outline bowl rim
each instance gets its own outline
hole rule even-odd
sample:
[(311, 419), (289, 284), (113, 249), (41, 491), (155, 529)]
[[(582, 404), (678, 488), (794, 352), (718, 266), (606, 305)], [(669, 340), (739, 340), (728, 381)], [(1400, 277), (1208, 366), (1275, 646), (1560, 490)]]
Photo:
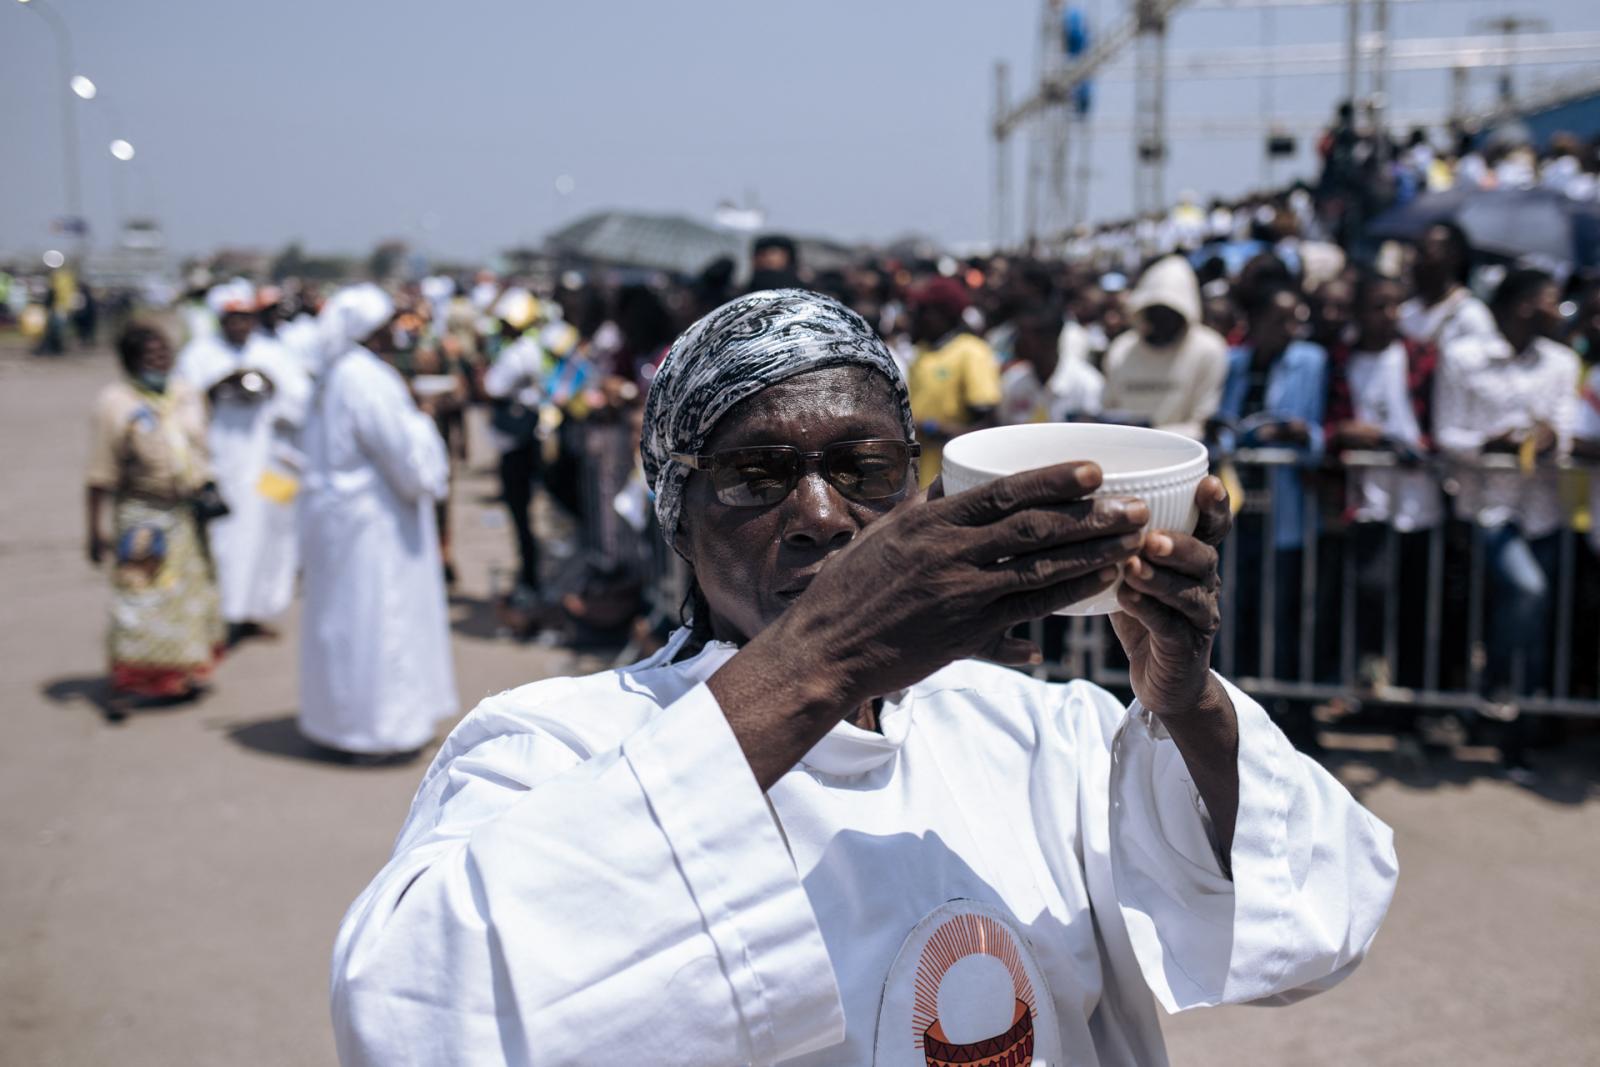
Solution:
[[(1195, 451), (1194, 455), (1173, 464), (1136, 471), (1103, 474), (1106, 482), (1116, 479), (1149, 479), (1169, 477), (1185, 473), (1197, 463), (1209, 466), (1209, 451), (1203, 442), (1171, 431), (1147, 427), (1094, 423), (1055, 423), (1029, 423), (985, 428), (958, 435), (945, 444), (941, 458), (943, 466), (955, 465), (973, 474), (993, 479), (1035, 468), (1023, 468), (1017, 471), (1005, 472), (961, 460), (959, 446), (963, 440), (998, 431), (1027, 431), (1047, 427), (1054, 428), (1063, 427), (1108, 429), (1115, 431), (1130, 431), (1144, 435), (1160, 435)], [(952, 458), (952, 450), (958, 454)]]

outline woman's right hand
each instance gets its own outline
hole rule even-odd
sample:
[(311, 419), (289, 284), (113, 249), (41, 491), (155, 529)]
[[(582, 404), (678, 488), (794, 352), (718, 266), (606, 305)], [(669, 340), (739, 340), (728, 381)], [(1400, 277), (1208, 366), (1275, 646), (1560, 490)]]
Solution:
[(1342, 448), (1367, 450), (1380, 448), (1384, 445), (1386, 434), (1382, 427), (1359, 420), (1350, 420), (1340, 423), (1335, 433), (1338, 446)]
[(1036, 661), (1040, 651), (1029, 641), (1006, 636), (1010, 629), (1104, 590), (1116, 579), (1116, 567), (1139, 553), (1150, 512), (1136, 499), (1090, 498), (1102, 481), (1102, 470), (1094, 463), (1068, 463), (1012, 475), (949, 497), (918, 496), (874, 522), (825, 566), (793, 605), (742, 649), (743, 671), (764, 677), (767, 688), (798, 687), (802, 704), (827, 721), (824, 730), (869, 699), (907, 687), (955, 660), (981, 655), (1013, 666)]
[(1094, 463), (1068, 463), (1012, 475), (946, 498), (922, 494), (875, 521), (825, 565), (801, 596), (715, 673), (709, 683), (763, 790), (777, 781), (833, 726), (873, 698), (906, 688), (955, 660), (979, 655), (1014, 666), (1038, 660), (1040, 650), (1029, 641), (1006, 636), (1010, 629), (1104, 590), (1115, 580), (1118, 567), (1140, 552), (1150, 511), (1141, 500), (1089, 497), (1102, 483), (1102, 471)]

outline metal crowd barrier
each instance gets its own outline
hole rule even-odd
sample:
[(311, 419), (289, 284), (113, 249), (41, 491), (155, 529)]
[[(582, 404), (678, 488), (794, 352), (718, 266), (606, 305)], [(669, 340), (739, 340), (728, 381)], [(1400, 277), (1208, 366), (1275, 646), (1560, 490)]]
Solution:
[[(638, 530), (625, 519), (614, 504), (618, 496), (628, 485), (637, 459), (637, 438), (626, 421), (596, 419), (574, 424), (561, 446), (574, 450), (578, 466), (577, 503), (579, 509), (576, 543), (583, 566), (620, 582), (629, 577), (637, 579), (647, 629), (661, 636), (678, 625), (688, 590), (688, 568), (663, 539), (649, 503), (642, 508), (646, 525)], [(641, 658), (646, 649), (635, 631), (613, 661), (620, 667)]]
[[(1251, 694), (1268, 699), (1384, 705), (1504, 715), (1504, 701), (1487, 687), (1486, 615), (1493, 603), (1483, 538), (1470, 523), (1449, 518), (1452, 482), (1460, 467), (1442, 460), (1406, 464), (1385, 452), (1345, 452), (1323, 468), (1302, 468), (1304, 528), (1320, 534), (1305, 537), (1301, 549), (1297, 669), (1287, 678), (1275, 671), (1280, 634), (1275, 623), (1277, 554), (1270, 471), (1302, 463), (1296, 452), (1280, 449), (1253, 449), (1226, 456), (1246, 486), (1243, 509), (1222, 554), (1222, 626), (1217, 645), (1216, 668)], [(1383, 528), (1382, 564), (1389, 579), (1380, 640), (1357, 631), (1355, 527), (1326, 505), (1327, 490), (1336, 490), (1342, 505), (1348, 472), (1400, 468), (1430, 470), (1442, 488), (1444, 521), (1427, 531), (1425, 594), (1420, 670), (1401, 670), (1400, 534), (1392, 527)], [(1600, 619), (1579, 648), (1581, 604), (1600, 604), (1600, 594), (1578, 589), (1580, 554), (1593, 555), (1578, 532), (1565, 527), (1558, 533), (1557, 572), (1548, 579), (1553, 598), (1550, 686), (1540, 691), (1515, 685), (1514, 705), (1521, 712), (1600, 717)], [(659, 633), (677, 624), (687, 591), (688, 575), (682, 560), (663, 542), (652, 518), (641, 533), (617, 521), (608, 504), (626, 465), (619, 461), (617, 430), (605, 426), (591, 451), (605, 472), (585, 471), (585, 491), (602, 526), (584, 533), (585, 545), (638, 571), (648, 621)], [(1063, 617), (1032, 623), (1031, 634), (1047, 654), (1035, 674), (1057, 680), (1084, 678), (1109, 687), (1127, 689), (1129, 674), (1107, 618)], [(1240, 674), (1242, 585), (1258, 589), (1255, 670)], [(1242, 582), (1241, 525), (1259, 523), (1261, 580)], [(1362, 676), (1361, 638), (1378, 647), (1389, 683), (1375, 686)], [(1480, 470), (1517, 470), (1516, 457), (1485, 456)], [(1600, 467), (1564, 461), (1545, 467), (1600, 477)], [(1338, 567), (1324, 567), (1323, 551), (1338, 549)], [(1464, 605), (1465, 620), (1446, 610), (1450, 603)], [(1457, 646), (1445, 640), (1451, 627), (1461, 631)], [(1600, 572), (1597, 564), (1588, 568), (1591, 583)], [(1329, 578), (1337, 578), (1337, 590), (1325, 588)], [(1513, 665), (1513, 680), (1520, 680), (1520, 663)]]
[[(1450, 517), (1453, 479), (1462, 467), (1444, 460), (1404, 465), (1388, 452), (1349, 452), (1326, 468), (1302, 468), (1303, 529), (1318, 533), (1304, 537), (1301, 552), (1297, 663), (1291, 678), (1276, 674), (1277, 642), (1291, 635), (1279, 633), (1275, 621), (1277, 554), (1269, 471), (1302, 462), (1296, 452), (1279, 449), (1241, 450), (1228, 458), (1248, 486), (1239, 521), (1258, 520), (1261, 542), (1256, 670), (1244, 675), (1236, 671), (1242, 638), (1240, 521), (1222, 553), (1222, 625), (1215, 656), (1217, 669), (1254, 696), (1295, 701), (1365, 703), (1505, 716), (1509, 702), (1517, 712), (1600, 717), (1600, 639), (1593, 615), (1578, 616), (1580, 604), (1600, 602), (1592, 587), (1600, 570), (1590, 567), (1589, 587), (1580, 588), (1580, 555), (1591, 551), (1568, 525), (1558, 531), (1557, 572), (1547, 576), (1552, 599), (1549, 686), (1539, 687), (1526, 678), (1521, 651), (1514, 653), (1510, 693), (1488, 691), (1487, 613), (1493, 606), (1483, 535), (1474, 524)], [(1360, 672), (1354, 525), (1327, 515), (1320, 487), (1335, 479), (1341, 496), (1347, 472), (1397, 468), (1430, 470), (1443, 490), (1445, 520), (1428, 530), (1421, 677), (1408, 684), (1373, 685)], [(1128, 674), (1107, 618), (1070, 618), (1055, 627), (1066, 632), (1052, 635), (1050, 621), (1033, 624), (1032, 637), (1046, 644), (1046, 662), (1035, 672), (1048, 678), (1087, 678), (1105, 686), (1127, 689)], [(1401, 678), (1400, 532), (1386, 525), (1382, 555), (1390, 592), (1384, 597), (1381, 660), (1388, 679)], [(1337, 597), (1320, 587), (1322, 552), (1331, 546), (1339, 549)], [(1457, 649), (1447, 644), (1447, 602), (1465, 604), (1464, 637)], [(1543, 465), (1543, 469), (1600, 476), (1600, 467), (1565, 461)], [(1515, 456), (1482, 456), (1479, 470), (1517, 470)], [(1464, 565), (1465, 589), (1447, 584), (1447, 562)], [(1318, 617), (1336, 601), (1335, 619)], [(1575, 690), (1580, 668), (1585, 690)]]

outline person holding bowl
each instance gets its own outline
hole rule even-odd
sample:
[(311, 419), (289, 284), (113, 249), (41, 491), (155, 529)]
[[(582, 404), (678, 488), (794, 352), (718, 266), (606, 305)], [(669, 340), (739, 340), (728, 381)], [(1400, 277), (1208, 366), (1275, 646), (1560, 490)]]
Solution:
[[(1157, 1011), (1239, 1002), (1288, 1003), (1341, 981), (1361, 960), (1386, 911), (1398, 873), (1390, 832), (1317, 765), (1297, 755), (1255, 702), (1208, 670), (1218, 613), (1217, 545), (1230, 525), (1226, 496), (1215, 478), (1199, 483), (1195, 534), (1148, 529), (1144, 502), (1093, 495), (1103, 476), (1094, 462), (1063, 463), (995, 479), (964, 493), (918, 492), (913, 428), (905, 387), (884, 344), (858, 315), (818, 293), (779, 289), (746, 295), (706, 315), (674, 343), (648, 394), (642, 448), (662, 533), (693, 570), (688, 622), (656, 656), (615, 672), (538, 682), (486, 700), (456, 728), (427, 773), (391, 860), (346, 916), (334, 954), (333, 1013), (344, 1063), (927, 1064), (957, 1062), (1140, 1065), (1165, 1063)], [(1040, 651), (1011, 629), (1106, 590), (1123, 573), (1114, 625), (1131, 661), (1132, 707), (1086, 682), (1054, 685), (997, 665), (1038, 663)]]

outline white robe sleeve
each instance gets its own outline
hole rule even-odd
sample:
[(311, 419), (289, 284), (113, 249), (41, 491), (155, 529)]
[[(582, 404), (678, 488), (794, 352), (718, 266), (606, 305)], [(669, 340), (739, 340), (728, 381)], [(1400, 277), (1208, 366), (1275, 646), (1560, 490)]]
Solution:
[(1577, 355), (1568, 349), (1552, 346), (1555, 352), (1547, 357), (1557, 362), (1557, 384), (1550, 399), (1552, 406), (1547, 420), (1555, 434), (1557, 455), (1570, 455), (1580, 416), (1582, 370)]
[[(460, 753), (425, 781), (394, 859), (346, 916), (333, 963), (333, 1011), (339, 1051), (344, 1064), (681, 1064), (699, 1067), (774, 1062), (833, 1045), (843, 1038), (843, 1013), (835, 980), (814, 914), (762, 794), (714, 697), (702, 684), (674, 702), (614, 750), (584, 758), (566, 742), (526, 724)], [(512, 721), (489, 702), (474, 717)]]
[[(417, 409), (406, 394), (403, 385), (396, 388), (369, 388), (354, 394), (354, 433), (362, 451), (372, 460), (391, 487), (404, 501), (415, 502), (424, 498), (443, 500), (448, 491), (449, 464), (447, 451), (434, 423)], [(378, 382), (381, 387), (398, 383)]]
[(286, 344), (275, 343), (272, 376), (276, 386), (274, 415), (277, 420), (297, 429), (303, 428), (308, 418), (312, 392), (311, 381), (295, 354)]
[(1443, 452), (1456, 458), (1473, 459), (1490, 436), (1486, 427), (1472, 418), (1471, 396), (1464, 383), (1471, 371), (1460, 365), (1462, 358), (1455, 346), (1446, 346), (1442, 352), (1434, 384), (1433, 434), (1436, 445)]
[(1136, 702), (1125, 712), (1114, 698), (1100, 691), (1099, 719), (1111, 740), (1107, 842), (1117, 911), (1147, 985), (1167, 1012), (1220, 1004), (1251, 1002), (1287, 1004), (1333, 986), (1355, 969), (1373, 939), (1392, 899), (1398, 871), (1391, 830), (1368, 812), (1320, 766), (1297, 752), (1256, 702), (1224, 680), (1238, 717), (1240, 798), (1231, 852), (1231, 881), (1218, 862), (1208, 817), (1179, 751), (1162, 726)]

